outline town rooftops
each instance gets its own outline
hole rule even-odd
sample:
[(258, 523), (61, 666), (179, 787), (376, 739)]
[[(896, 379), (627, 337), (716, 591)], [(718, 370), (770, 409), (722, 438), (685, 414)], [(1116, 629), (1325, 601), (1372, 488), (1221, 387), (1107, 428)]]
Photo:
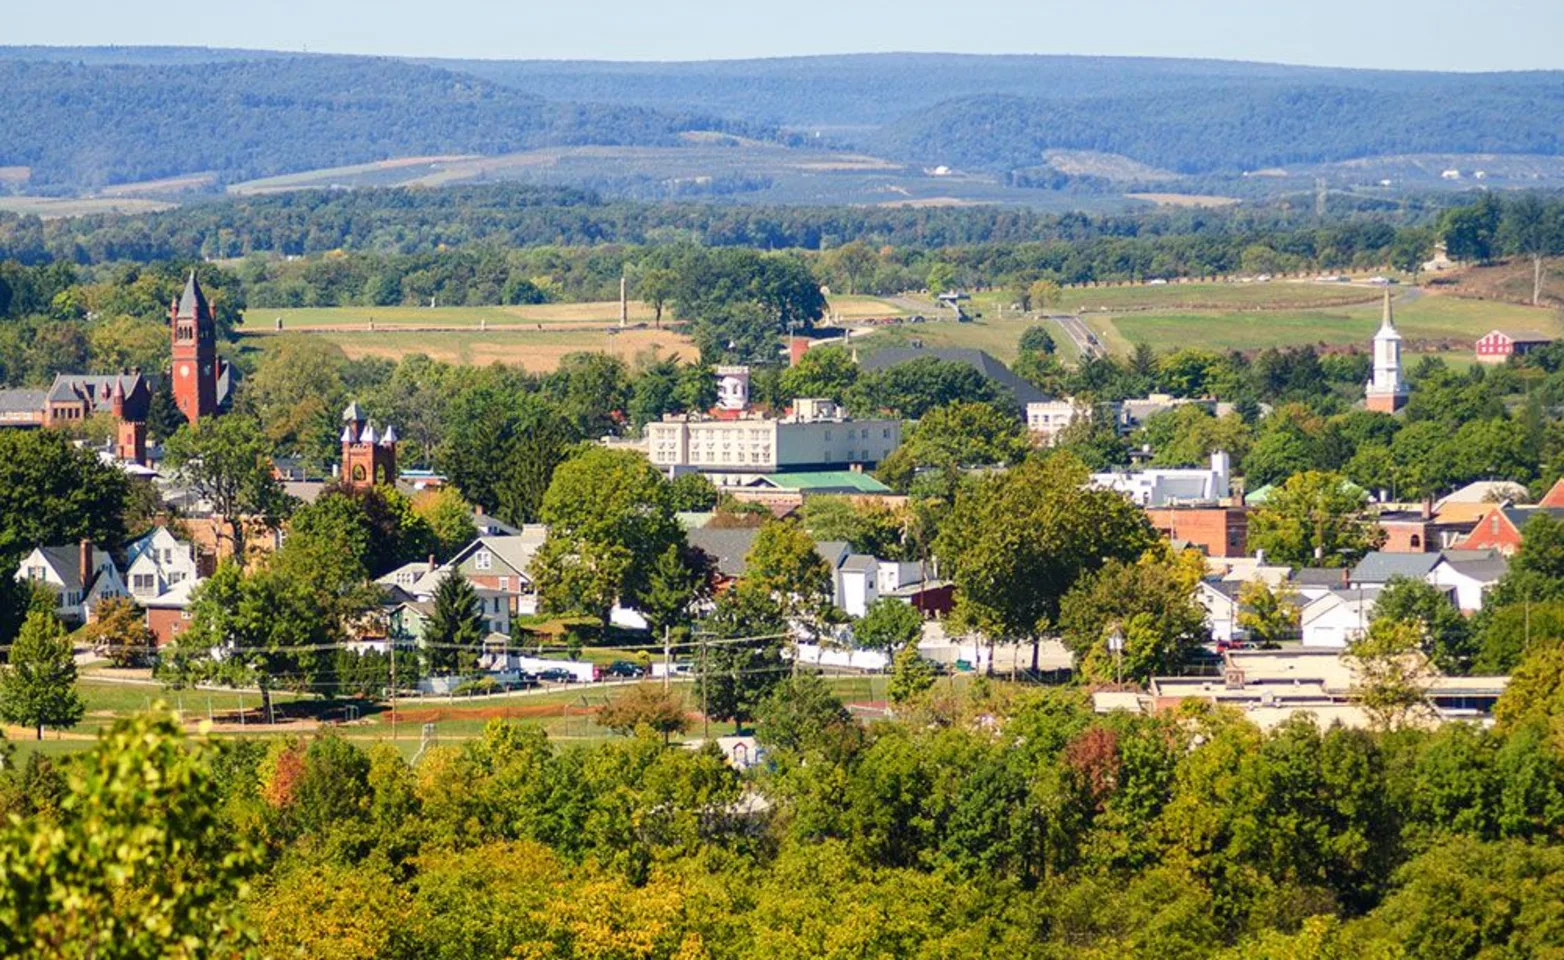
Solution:
[(116, 390), (122, 391), (122, 396), (128, 397), (144, 382), (141, 373), (101, 375), (91, 374), (57, 374), (47, 393), (47, 401), (52, 402), (69, 402), (87, 400), (92, 406), (107, 405)]
[(1354, 583), (1377, 584), (1386, 583), (1396, 577), (1423, 579), (1440, 561), (1440, 555), (1433, 553), (1396, 553), (1376, 551), (1366, 555), (1352, 571), (1349, 579)]
[(42, 390), (16, 389), (0, 390), (0, 413), (15, 413), (41, 411), (48, 397), (48, 391)]
[(1446, 550), (1442, 555), (1444, 562), (1457, 572), (1478, 581), (1486, 583), (1496, 582), (1507, 572), (1509, 564), (1508, 559), (1500, 552), (1493, 550)]
[(688, 532), (687, 538), (690, 545), (699, 549), (712, 558), (720, 574), (726, 578), (737, 578), (745, 572), (746, 558), (758, 532), (759, 527), (714, 528), (709, 525)]

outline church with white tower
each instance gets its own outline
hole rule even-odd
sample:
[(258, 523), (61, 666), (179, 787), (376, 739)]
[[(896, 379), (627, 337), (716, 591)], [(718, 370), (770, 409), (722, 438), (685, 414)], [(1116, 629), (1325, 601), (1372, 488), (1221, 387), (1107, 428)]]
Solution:
[(1395, 326), (1390, 291), (1385, 290), (1382, 323), (1374, 338), (1372, 376), (1366, 387), (1366, 408), (1371, 411), (1395, 413), (1407, 403), (1407, 387), (1402, 375), (1401, 362), (1402, 338)]

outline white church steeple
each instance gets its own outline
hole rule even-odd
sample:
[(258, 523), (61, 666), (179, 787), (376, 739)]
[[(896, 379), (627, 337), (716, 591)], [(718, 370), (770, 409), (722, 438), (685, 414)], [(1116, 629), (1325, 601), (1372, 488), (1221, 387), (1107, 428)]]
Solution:
[(1386, 290), (1384, 294), (1382, 323), (1374, 338), (1372, 377), (1366, 388), (1366, 405), (1369, 410), (1393, 413), (1405, 405), (1407, 398), (1406, 386), (1401, 373), (1401, 348), (1402, 338), (1395, 326), (1390, 291)]

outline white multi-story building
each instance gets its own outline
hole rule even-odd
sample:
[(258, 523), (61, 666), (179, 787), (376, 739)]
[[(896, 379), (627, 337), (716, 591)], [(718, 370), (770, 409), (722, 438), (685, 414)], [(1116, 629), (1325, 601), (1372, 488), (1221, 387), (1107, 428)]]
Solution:
[(714, 483), (740, 485), (760, 476), (791, 470), (818, 470), (878, 464), (901, 444), (901, 422), (895, 419), (852, 420), (833, 403), (827, 400), (803, 399), (795, 401), (794, 414), (782, 419), (743, 418), (735, 419), (703, 419), (669, 418), (646, 426), (646, 450), (652, 465), (669, 472), (696, 470), (711, 475)]
[(182, 583), (200, 579), (194, 547), (176, 539), (167, 527), (160, 526), (130, 544), (126, 549), (128, 563), (125, 580), (132, 596), (141, 602), (158, 597)]
[(1209, 468), (1146, 469), (1134, 471), (1115, 471), (1093, 474), (1092, 480), (1097, 486), (1120, 491), (1141, 507), (1162, 507), (1180, 503), (1219, 501), (1230, 496), (1230, 458), (1226, 452), (1212, 452)]
[(1079, 406), (1067, 399), (1055, 399), (1045, 401), (1026, 403), (1025, 408), (1027, 427), (1035, 440), (1043, 445), (1052, 445), (1058, 435), (1078, 418), (1090, 416), (1090, 411), (1083, 406)]

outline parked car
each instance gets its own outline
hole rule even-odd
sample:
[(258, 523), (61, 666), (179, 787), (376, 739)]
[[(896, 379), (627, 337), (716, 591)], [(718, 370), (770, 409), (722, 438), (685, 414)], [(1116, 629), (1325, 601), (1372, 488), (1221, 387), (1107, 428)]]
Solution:
[(538, 677), (539, 681), (558, 683), (571, 683), (576, 682), (576, 677), (571, 671), (560, 668), (549, 668), (539, 672)]
[(615, 679), (638, 678), (644, 675), (644, 670), (637, 664), (622, 660), (616, 660), (608, 666), (604, 672), (605, 677)]

